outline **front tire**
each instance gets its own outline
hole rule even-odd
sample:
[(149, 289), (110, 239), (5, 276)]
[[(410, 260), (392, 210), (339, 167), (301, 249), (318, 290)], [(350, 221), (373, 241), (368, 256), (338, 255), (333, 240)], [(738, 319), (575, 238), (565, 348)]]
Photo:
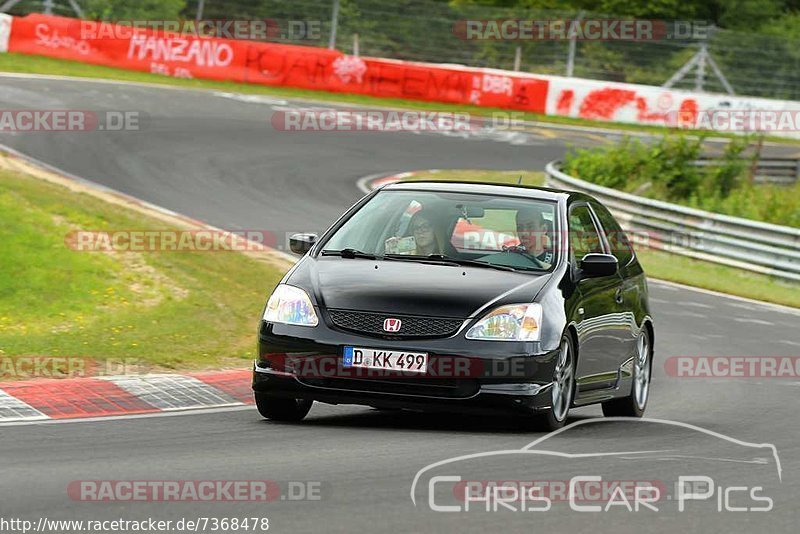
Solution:
[(573, 342), (569, 333), (565, 333), (560, 344), (551, 389), (551, 409), (545, 414), (538, 416), (537, 426), (545, 430), (552, 431), (562, 428), (566, 421), (574, 397), (575, 385), (575, 371), (576, 360)]
[(649, 397), (649, 392), (652, 373), (652, 345), (648, 328), (644, 327), (637, 341), (637, 352), (634, 359), (633, 377), (630, 394), (626, 397), (602, 403), (603, 414), (607, 417), (630, 417), (641, 418), (645, 411)]
[(289, 399), (269, 396), (262, 393), (255, 393), (255, 402), (260, 415), (269, 420), (285, 422), (294, 422), (301, 421), (309, 412), (313, 404), (313, 400)]

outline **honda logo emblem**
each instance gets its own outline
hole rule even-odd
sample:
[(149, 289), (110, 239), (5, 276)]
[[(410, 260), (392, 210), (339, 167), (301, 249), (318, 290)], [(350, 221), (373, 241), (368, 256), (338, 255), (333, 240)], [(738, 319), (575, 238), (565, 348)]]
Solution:
[(397, 332), (401, 329), (402, 321), (396, 318), (386, 318), (383, 324), (384, 331), (389, 332)]

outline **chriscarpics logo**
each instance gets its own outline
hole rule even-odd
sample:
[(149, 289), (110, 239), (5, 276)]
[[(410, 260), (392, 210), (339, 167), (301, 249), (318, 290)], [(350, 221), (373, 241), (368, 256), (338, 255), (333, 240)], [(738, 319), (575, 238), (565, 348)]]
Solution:
[(525, 513), (533, 522), (537, 512), (555, 514), (615, 514), (623, 516), (654, 514), (658, 516), (683, 517), (687, 515), (761, 513), (785, 506), (793, 506), (782, 489), (782, 468), (776, 447), (769, 443), (751, 443), (691, 424), (668, 420), (611, 417), (602, 419), (582, 419), (521, 447), (481, 452), (443, 459), (419, 470), (411, 483), (411, 498), (415, 506), (438, 513)]

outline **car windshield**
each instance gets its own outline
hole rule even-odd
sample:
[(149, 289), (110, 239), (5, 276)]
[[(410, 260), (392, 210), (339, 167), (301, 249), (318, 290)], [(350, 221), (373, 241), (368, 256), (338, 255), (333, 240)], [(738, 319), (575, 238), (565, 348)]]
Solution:
[(350, 258), (369, 258), (417, 261), (448, 261), (454, 264), (506, 268), (522, 271), (549, 271), (555, 266), (557, 259), (554, 237), (556, 229), (556, 202), (534, 199), (494, 196), (482, 194), (399, 190), (386, 190), (378, 193), (347, 220), (322, 246), (324, 255), (338, 254)]

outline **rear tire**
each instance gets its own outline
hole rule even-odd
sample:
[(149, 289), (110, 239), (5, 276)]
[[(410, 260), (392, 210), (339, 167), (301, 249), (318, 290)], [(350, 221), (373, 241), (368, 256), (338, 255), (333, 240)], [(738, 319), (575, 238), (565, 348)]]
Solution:
[(649, 392), (652, 373), (652, 345), (648, 328), (644, 327), (637, 342), (637, 350), (634, 361), (633, 377), (630, 394), (626, 397), (602, 403), (603, 414), (607, 417), (630, 417), (641, 418), (645, 411), (649, 397)]
[(294, 422), (301, 421), (309, 412), (313, 404), (313, 400), (289, 399), (269, 396), (262, 393), (255, 393), (255, 400), (256, 406), (260, 414), (265, 418), (270, 420), (286, 422)]

